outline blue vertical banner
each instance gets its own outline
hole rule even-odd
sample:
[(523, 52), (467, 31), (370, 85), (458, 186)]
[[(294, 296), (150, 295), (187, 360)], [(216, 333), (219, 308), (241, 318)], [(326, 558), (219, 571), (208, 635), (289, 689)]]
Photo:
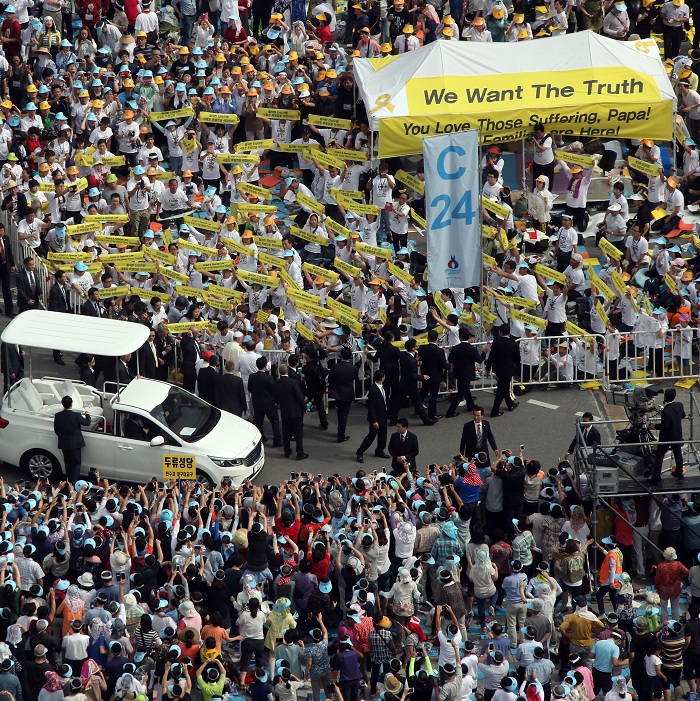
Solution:
[(479, 180), (479, 138), (477, 129), (427, 138), (423, 139), (423, 150), (425, 173), (425, 200), (427, 225), (428, 281), (429, 292), (433, 292), (450, 287), (462, 288), (481, 285), (481, 232), (479, 210), (480, 185)]

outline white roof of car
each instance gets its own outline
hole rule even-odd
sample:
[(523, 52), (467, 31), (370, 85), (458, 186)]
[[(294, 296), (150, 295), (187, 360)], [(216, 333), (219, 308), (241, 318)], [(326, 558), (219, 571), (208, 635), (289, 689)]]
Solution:
[(102, 318), (40, 310), (28, 310), (15, 317), (1, 333), (2, 342), (32, 347), (105, 356), (119, 356), (136, 351), (148, 340), (149, 330), (145, 325)]

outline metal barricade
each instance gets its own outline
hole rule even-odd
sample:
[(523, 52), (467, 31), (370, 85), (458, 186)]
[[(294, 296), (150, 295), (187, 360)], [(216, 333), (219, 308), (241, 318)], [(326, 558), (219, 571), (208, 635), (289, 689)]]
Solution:
[(608, 383), (618, 383), (642, 379), (655, 383), (671, 379), (676, 380), (697, 378), (698, 346), (700, 339), (700, 329), (689, 327), (668, 329), (661, 338), (653, 331), (620, 332), (610, 335), (609, 339), (611, 347), (605, 349), (605, 373)]

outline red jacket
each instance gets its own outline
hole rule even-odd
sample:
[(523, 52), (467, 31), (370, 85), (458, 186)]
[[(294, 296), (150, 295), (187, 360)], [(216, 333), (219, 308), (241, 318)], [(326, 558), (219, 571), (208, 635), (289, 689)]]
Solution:
[(0, 30), (3, 38), (8, 38), (12, 40), (7, 42), (5, 41), (2, 42), (5, 56), (11, 58), (12, 53), (20, 53), (22, 45), (21, 38), (21, 26), (17, 20), (8, 18), (3, 21)]

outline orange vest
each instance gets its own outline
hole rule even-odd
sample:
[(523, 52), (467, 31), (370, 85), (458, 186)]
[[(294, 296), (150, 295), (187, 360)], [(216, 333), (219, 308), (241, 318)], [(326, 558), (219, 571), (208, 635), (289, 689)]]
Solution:
[[(607, 584), (609, 577), (611, 562), (614, 559), (615, 574), (622, 574), (622, 568), (617, 552), (614, 550), (607, 553), (601, 565), (599, 575), (599, 583), (603, 585)], [(619, 581), (614, 579), (611, 586), (614, 588), (618, 588), (622, 585)]]

